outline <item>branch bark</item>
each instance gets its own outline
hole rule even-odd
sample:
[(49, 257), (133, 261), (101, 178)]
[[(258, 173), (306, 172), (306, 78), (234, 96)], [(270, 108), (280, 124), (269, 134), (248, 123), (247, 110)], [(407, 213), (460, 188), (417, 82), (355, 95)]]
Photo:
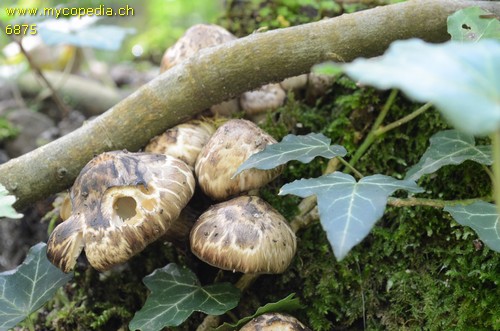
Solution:
[(446, 17), (460, 8), (476, 5), (500, 15), (500, 3), (484, 1), (426, 0), (414, 0), (406, 2), (372, 9), (300, 26), (254, 34), (227, 44), (205, 50), (181, 64), (167, 71), (95, 119), (70, 134), (0, 166), (0, 183), (19, 199), (14, 206), (19, 210), (33, 202), (70, 186), (83, 166), (95, 155), (106, 151), (124, 149), (136, 151), (146, 144), (150, 138), (198, 113), (204, 109), (264, 84), (308, 72), (312, 65), (326, 60), (351, 61), (358, 57), (370, 57), (382, 54), (393, 40), (416, 37), (432, 42), (442, 42), (449, 38), (446, 29)]

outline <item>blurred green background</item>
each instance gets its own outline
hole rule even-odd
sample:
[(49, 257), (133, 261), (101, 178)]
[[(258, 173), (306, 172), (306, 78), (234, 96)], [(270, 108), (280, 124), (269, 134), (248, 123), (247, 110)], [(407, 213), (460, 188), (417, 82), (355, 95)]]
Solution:
[[(103, 5), (107, 7), (118, 8), (128, 5), (134, 9), (134, 16), (118, 17), (102, 17), (97, 24), (115, 25), (135, 29), (135, 33), (127, 36), (119, 52), (102, 56), (111, 56), (116, 60), (130, 60), (134, 58), (132, 51), (135, 45), (135, 53), (145, 59), (158, 63), (165, 49), (174, 43), (190, 25), (201, 23), (214, 23), (219, 15), (223, 12), (223, 0), (206, 1), (202, 0), (152, 0), (144, 1), (134, 0), (126, 1), (110, 0), (59, 1), (49, 0), (27, 0), (15, 1), (8, 0), (0, 2), (0, 19), (2, 23), (2, 33), (0, 33), (0, 44), (2, 48), (12, 41), (5, 33), (5, 26), (9, 24), (36, 23), (47, 19), (48, 17), (8, 16), (5, 8), (56, 8), (62, 6), (80, 8), (95, 8)], [(2, 55), (2, 62), (5, 61), (5, 55)]]

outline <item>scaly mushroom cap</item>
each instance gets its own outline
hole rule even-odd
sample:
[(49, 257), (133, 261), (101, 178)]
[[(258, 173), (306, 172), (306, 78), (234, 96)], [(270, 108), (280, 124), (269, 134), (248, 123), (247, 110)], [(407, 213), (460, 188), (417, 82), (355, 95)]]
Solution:
[(268, 183), (280, 174), (284, 167), (279, 167), (269, 170), (248, 169), (243, 171), (234, 178), (231, 178), (234, 174), (239, 166), (253, 154), (262, 150), (269, 144), (277, 143), (275, 139), (261, 129), (255, 124), (247, 120), (235, 119), (227, 122), (218, 128), (206, 145), (202, 148), (195, 165), (195, 172), (201, 188), (211, 198), (217, 200), (223, 200), (231, 196), (259, 188)]
[(239, 331), (312, 331), (293, 316), (280, 313), (267, 313), (257, 317), (253, 319), (242, 327)]
[(141, 153), (131, 153), (116, 151), (101, 154), (89, 162), (82, 170), (71, 190), (72, 215), (65, 221), (56, 227), (48, 239), (47, 255), (50, 261), (65, 272), (69, 272), (74, 266), (83, 248), (90, 263), (96, 270), (103, 271), (122, 263), (141, 251), (149, 244), (164, 234), (194, 193), (195, 181), (190, 167), (178, 159), (165, 155)]
[(152, 153), (170, 155), (183, 161), (190, 166), (194, 168), (196, 160), (202, 148), (208, 141), (211, 136), (215, 131), (215, 127), (211, 123), (197, 120), (195, 120), (178, 125), (168, 130), (162, 134), (152, 138), (145, 148), (145, 152)]
[(294, 233), (283, 216), (270, 206), (267, 202), (256, 196), (242, 196), (213, 206), (201, 215), (193, 227), (190, 236), (191, 250), (199, 258), (209, 264), (225, 270), (236, 271), (245, 273), (270, 274), (285, 272), (296, 252), (296, 238)]
[(188, 29), (182, 37), (178, 39), (178, 41), (164, 53), (161, 63), (160, 72), (162, 73), (172, 67), (180, 63), (191, 56), (195, 54), (202, 49), (219, 45), (238, 38), (220, 26), (204, 24), (197, 24)]

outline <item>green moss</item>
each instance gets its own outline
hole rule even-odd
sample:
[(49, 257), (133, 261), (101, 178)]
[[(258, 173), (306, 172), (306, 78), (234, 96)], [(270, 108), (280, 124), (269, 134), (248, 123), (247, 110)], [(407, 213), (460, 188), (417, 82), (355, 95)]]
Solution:
[(0, 117), (0, 142), (4, 141), (4, 140), (16, 137), (19, 132), (19, 130), (12, 125), (6, 118), (2, 117)]
[[(500, 330), (500, 304), (498, 300), (500, 276), (499, 270), (500, 256), (483, 246), (470, 228), (460, 226), (441, 210), (428, 207), (396, 208), (391, 207), (377, 224), (372, 233), (341, 262), (335, 260), (324, 232), (318, 223), (299, 233), (299, 248), (298, 255), (289, 271), (282, 276), (264, 277), (255, 286), (265, 292), (260, 298), (263, 303), (274, 301), (291, 292), (298, 292), (306, 308), (295, 314), (314, 330), (355, 329), (387, 330), (442, 329), (467, 330)], [(332, 138), (333, 142), (343, 144), (352, 155), (365, 137), (388, 96), (388, 92), (381, 92), (368, 88), (357, 88), (352, 81), (343, 77), (338, 79), (332, 91), (313, 107), (296, 100), (272, 115), (264, 127), (280, 137), (286, 133), (286, 128), (295, 133), (321, 132)], [(409, 167), (417, 162), (428, 146), (430, 135), (449, 127), (435, 110), (429, 110), (421, 116), (378, 139), (355, 166), (365, 175), (380, 173), (402, 179)], [(434, 174), (423, 177), (418, 183), (427, 190), (422, 196), (431, 198), (454, 199), (487, 196), (492, 192), (489, 177), (480, 165), (466, 161), (463, 165), (444, 167)], [(277, 182), (263, 196), (291, 219), (294, 214), (299, 200), (275, 196), (282, 184), (303, 177), (314, 177), (320, 175), (326, 163), (318, 159), (309, 164), (292, 163)], [(419, 107), (399, 95), (384, 124), (395, 121)], [(303, 123), (298, 131), (296, 123)]]
[(261, 28), (266, 28), (271, 29), (287, 27), (319, 20), (324, 17), (331, 17), (336, 16), (342, 13), (342, 6), (333, 1), (315, 0), (298, 0), (254, 1), (231, 1), (229, 7), (230, 14), (218, 19), (220, 24), (240, 37), (245, 36)]

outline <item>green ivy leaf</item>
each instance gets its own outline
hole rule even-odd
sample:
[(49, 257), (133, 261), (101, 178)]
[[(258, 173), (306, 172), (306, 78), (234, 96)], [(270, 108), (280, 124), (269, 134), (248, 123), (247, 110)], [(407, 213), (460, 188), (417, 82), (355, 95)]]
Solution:
[(320, 75), (335, 76), (341, 74), (343, 71), (342, 66), (338, 64), (333, 62), (325, 62), (313, 66), (312, 71), (314, 73)]
[(274, 144), (268, 145), (261, 151), (252, 155), (238, 167), (233, 177), (247, 169), (254, 168), (266, 170), (275, 168), (292, 160), (297, 160), (303, 163), (308, 163), (318, 156), (320, 156), (331, 159), (337, 156), (344, 156), (347, 152), (344, 147), (337, 145), (330, 145), (332, 140), (320, 133), (311, 133), (307, 135), (299, 136), (290, 134), (284, 137), (281, 142)]
[(449, 206), (445, 207), (444, 210), (450, 213), (455, 220), (455, 221), (464, 226), (469, 226), (477, 233), (479, 237), (488, 247), (497, 252), (500, 252), (500, 223), (495, 204), (488, 203), (483, 201), (479, 201), (469, 205), (463, 206), (465, 205)]
[(161, 330), (165, 327), (172, 326), (177, 326), (184, 322), (194, 311), (200, 311), (207, 314), (214, 315), (220, 315), (233, 308), (238, 304), (240, 294), (239, 290), (229, 283), (218, 283), (202, 287), (193, 272), (186, 268), (182, 268), (173, 263), (171, 263), (166, 266), (155, 271), (143, 279), (144, 284), (152, 291), (143, 307), (135, 315), (129, 325), (130, 330), (145, 330), (152, 331)]
[(280, 195), (293, 194), (302, 197), (313, 195), (317, 196), (320, 219), (322, 225), (327, 234), (328, 239), (332, 247), (337, 260), (342, 260), (352, 248), (363, 240), (368, 234), (378, 219), (382, 217), (387, 203), (387, 198), (397, 190), (402, 189), (414, 193), (418, 193), (424, 191), (415, 182), (407, 180), (397, 180), (391, 177), (377, 174), (363, 178), (358, 182), (350, 175), (339, 172), (335, 172), (315, 179), (301, 179), (285, 185), (281, 188)]
[(449, 130), (436, 133), (430, 139), (430, 145), (417, 164), (410, 168), (405, 179), (417, 181), (423, 175), (432, 173), (436, 171), (440, 168), (446, 165), (457, 165), (462, 163), (467, 160), (472, 160), (484, 165), (491, 165), (493, 162), (491, 146), (476, 146), (474, 137), (470, 135), (454, 130)]
[(237, 322), (233, 324), (225, 323), (215, 329), (215, 331), (225, 331), (238, 330), (245, 324), (254, 318), (255, 318), (266, 313), (275, 312), (294, 311), (303, 308), (298, 298), (294, 298), (295, 294), (294, 292), (286, 297), (279, 301), (274, 303), (269, 303), (261, 307), (259, 307), (253, 315), (245, 317), (241, 319)]
[(485, 135), (491, 133), (500, 127), (500, 49), (500, 42), (493, 40), (481, 40), (475, 43), (469, 43), (449, 42), (441, 44), (429, 44), (417, 39), (394, 42), (382, 57), (371, 59), (358, 59), (351, 63), (343, 66), (348, 75), (366, 85), (372, 85), (380, 89), (398, 88), (417, 101), (434, 103), (437, 107), (454, 127), (463, 132), (475, 135)]
[(13, 327), (37, 310), (53, 296), (56, 290), (65, 284), (72, 278), (72, 274), (66, 274), (50, 263), (46, 257), (46, 243), (39, 243), (30, 249), (24, 262), (17, 268), (13, 270), (0, 273), (0, 330), (6, 330)]
[(15, 209), (12, 206), (16, 200), (15, 196), (11, 195), (9, 195), (9, 193), (4, 186), (0, 184), (0, 217), (16, 218), (20, 218), (23, 217), (23, 214), (17, 213)]
[(448, 32), (451, 36), (452, 40), (464, 42), (475, 42), (482, 39), (491, 38), (500, 40), (500, 21), (491, 13), (479, 7), (471, 7), (458, 11), (447, 18)]

